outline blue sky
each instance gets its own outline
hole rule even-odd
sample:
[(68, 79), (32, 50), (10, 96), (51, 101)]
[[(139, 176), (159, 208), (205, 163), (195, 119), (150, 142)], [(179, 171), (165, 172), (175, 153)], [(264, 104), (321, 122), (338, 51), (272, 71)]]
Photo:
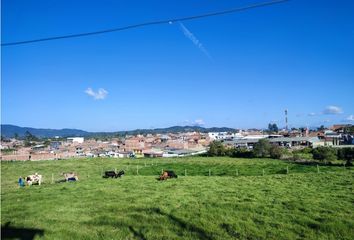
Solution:
[[(1, 99), (2, 123), (45, 128), (76, 128), (92, 131), (108, 131), (199, 124), (206, 126), (225, 126), (237, 128), (266, 127), (270, 121), (284, 127), (284, 110), (288, 109), (290, 126), (314, 126), (348, 122), (354, 123), (354, 1), (317, 1), (293, 0), (285, 3), (233, 14), (177, 23), (152, 26), (101, 35), (6, 47), (2, 48), (2, 79)], [(40, 0), (36, 1), (4, 0), (2, 4), (2, 43), (100, 30), (149, 21), (194, 15), (247, 5), (255, 1), (203, 0), (169, 1), (111, 1), (107, 0), (93, 1)]]

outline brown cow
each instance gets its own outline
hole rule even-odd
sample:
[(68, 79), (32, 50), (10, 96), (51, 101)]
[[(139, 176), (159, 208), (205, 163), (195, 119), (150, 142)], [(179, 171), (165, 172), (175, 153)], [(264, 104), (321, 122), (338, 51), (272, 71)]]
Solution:
[(167, 171), (169, 170), (165, 171), (160, 175), (159, 180), (167, 180), (169, 178), (176, 178), (178, 177), (175, 173), (174, 171)]

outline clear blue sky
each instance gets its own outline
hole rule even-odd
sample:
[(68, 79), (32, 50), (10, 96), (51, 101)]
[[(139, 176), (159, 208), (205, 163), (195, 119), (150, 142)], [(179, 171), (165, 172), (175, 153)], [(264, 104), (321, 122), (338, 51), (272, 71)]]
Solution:
[[(239, 128), (266, 127), (270, 121), (284, 127), (284, 109), (288, 109), (290, 126), (313, 126), (354, 121), (354, 1), (321, 1), (293, 0), (286, 3), (233, 14), (183, 22), (187, 34), (179, 23), (152, 26), (101, 35), (15, 46), (2, 48), (2, 82), (1, 99), (2, 123), (45, 128), (76, 128), (92, 131), (107, 131), (195, 124), (207, 126), (225, 126)], [(169, 1), (103, 0), (95, 1), (43, 0), (3, 0), (2, 5), (2, 42), (8, 42), (93, 31), (123, 26), (147, 21), (181, 17), (247, 5), (255, 1), (203, 0)], [(100, 88), (105, 89), (98, 94)]]

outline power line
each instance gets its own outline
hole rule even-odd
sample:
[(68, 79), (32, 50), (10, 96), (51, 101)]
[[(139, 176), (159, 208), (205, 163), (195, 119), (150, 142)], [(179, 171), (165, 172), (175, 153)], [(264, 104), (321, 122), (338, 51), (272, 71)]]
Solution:
[(13, 42), (6, 43), (2, 43), (1, 46), (10, 46), (27, 44), (39, 42), (57, 40), (62, 39), (82, 37), (107, 33), (127, 30), (130, 29), (148, 26), (153, 25), (166, 24), (166, 23), (170, 24), (174, 22), (183, 21), (188, 21), (203, 18), (215, 16), (228, 14), (247, 10), (255, 8), (263, 7), (272, 5), (282, 3), (289, 1), (290, 0), (276, 0), (272, 1), (257, 3), (246, 6), (218, 12), (207, 13), (205, 14), (186, 17), (171, 19), (165, 20), (153, 21), (121, 27), (92, 32), (83, 33), (67, 35), (52, 37), (44, 38), (29, 40)]

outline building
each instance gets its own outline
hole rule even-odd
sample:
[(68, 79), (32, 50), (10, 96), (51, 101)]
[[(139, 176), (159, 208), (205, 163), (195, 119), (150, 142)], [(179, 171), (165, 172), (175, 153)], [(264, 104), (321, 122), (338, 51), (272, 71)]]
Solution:
[(84, 137), (69, 137), (68, 139), (67, 137), (67, 142), (74, 143), (79, 143), (80, 144), (84, 142)]

